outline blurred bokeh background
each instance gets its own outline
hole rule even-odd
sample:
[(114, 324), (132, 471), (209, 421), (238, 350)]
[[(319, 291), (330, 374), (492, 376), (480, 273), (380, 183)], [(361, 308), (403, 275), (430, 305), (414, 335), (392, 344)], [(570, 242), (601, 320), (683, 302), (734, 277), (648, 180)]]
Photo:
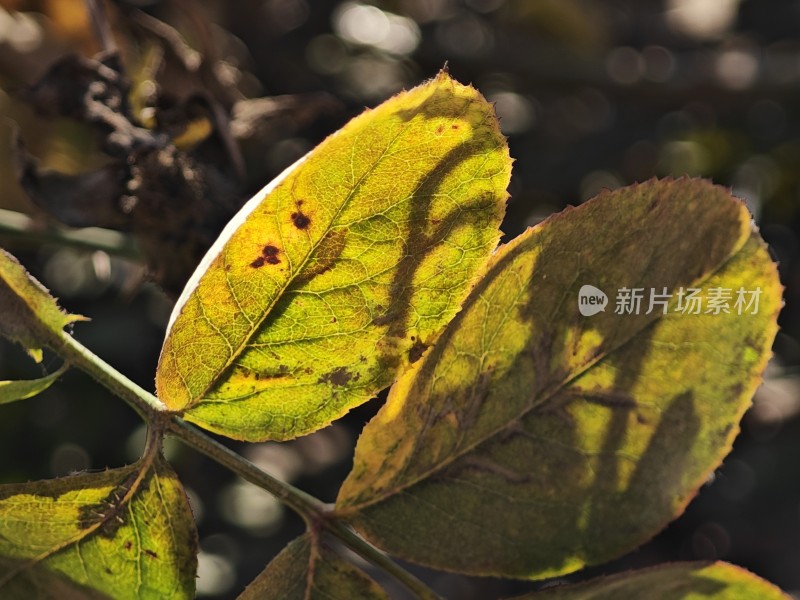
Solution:
[[(222, 108), (232, 138), (235, 199), (242, 200), (358, 112), (447, 68), (459, 81), (472, 83), (495, 104), (515, 162), (504, 232), (509, 238), (568, 204), (579, 204), (599, 191), (658, 176), (699, 175), (729, 187), (746, 201), (780, 265), (786, 300), (773, 360), (732, 453), (681, 518), (637, 552), (569, 579), (673, 560), (723, 559), (746, 567), (800, 598), (800, 362), (800, 238), (800, 1), (781, 0), (389, 0), (372, 2), (291, 0), (121, 0), (105, 4), (126, 73), (131, 79), (131, 110), (140, 123), (167, 127), (169, 110), (196, 111), (171, 134), (177, 145), (194, 153), (224, 124), (210, 107)], [(172, 299), (148, 279), (130, 234), (93, 230), (67, 233), (18, 185), (18, 137), (41, 167), (77, 177), (110, 164), (91, 126), (62, 117), (44, 117), (33, 110), (28, 92), (54, 62), (73, 52), (90, 58), (101, 49), (83, 0), (0, 0), (0, 231), (0, 244), (16, 255), (71, 310), (93, 319), (75, 326), (76, 338), (149, 390)], [(17, 482), (129, 463), (140, 453), (145, 432), (135, 413), (79, 372), (70, 372), (51, 390), (37, 398), (3, 407), (0, 413), (0, 482)], [(303, 524), (266, 494), (178, 444), (166, 448), (190, 495), (200, 534), (199, 597), (233, 598), (300, 529)], [(230, 444), (260, 466), (330, 502), (347, 471), (357, 433), (379, 404), (379, 398), (325, 431), (285, 444)], [(536, 584), (477, 579), (412, 569), (450, 599), (493, 598), (536, 589)], [(3, 342), (0, 346), (0, 379), (35, 377), (42, 372), (20, 349)], [(48, 356), (44, 368), (54, 370), (59, 361)]]

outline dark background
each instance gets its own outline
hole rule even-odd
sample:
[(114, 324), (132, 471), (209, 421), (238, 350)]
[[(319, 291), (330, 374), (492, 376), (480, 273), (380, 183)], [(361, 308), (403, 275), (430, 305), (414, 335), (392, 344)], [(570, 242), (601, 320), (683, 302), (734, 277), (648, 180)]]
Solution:
[[(780, 265), (786, 303), (772, 361), (733, 451), (682, 516), (645, 547), (615, 562), (588, 570), (579, 577), (674, 560), (723, 559), (748, 568), (800, 598), (800, 479), (796, 476), (800, 445), (800, 333), (798, 249), (800, 218), (800, 2), (777, 0), (609, 0), (400, 0), (371, 3), (290, 0), (166, 1), (108, 3), (128, 72), (139, 85), (147, 81), (143, 45), (129, 36), (124, 23), (135, 7), (173, 26), (194, 50), (210, 57), (234, 97), (281, 97), (289, 101), (288, 115), (270, 123), (263, 144), (244, 149), (246, 173), (242, 199), (361, 110), (434, 75), (445, 64), (455, 79), (473, 84), (495, 103), (515, 161), (504, 233), (510, 238), (565, 205), (579, 203), (599, 191), (658, 176), (690, 174), (711, 178), (746, 201)], [(69, 310), (93, 318), (74, 327), (77, 339), (149, 390), (172, 301), (145, 277), (142, 266), (117, 252), (90, 251), (47, 241), (53, 220), (31, 203), (16, 182), (10, 141), (15, 122), (29, 150), (47, 167), (75, 175), (107, 161), (86, 125), (36, 116), (23, 96), (55, 60), (71, 51), (91, 56), (99, 50), (80, 0), (0, 0), (0, 109), (7, 118), (0, 121), (0, 208), (32, 215), (37, 240), (0, 233), (0, 242), (45, 283)], [(2, 407), (0, 414), (0, 482), (19, 482), (134, 461), (141, 449), (144, 431), (135, 413), (79, 372), (70, 372), (52, 389), (35, 399)], [(301, 523), (266, 494), (179, 445), (166, 448), (188, 490), (197, 517), (201, 544), (199, 596), (233, 598), (301, 528)], [(329, 502), (346, 474), (357, 433), (379, 404), (377, 399), (327, 430), (287, 444), (231, 445), (264, 468)], [(450, 598), (488, 598), (534, 590), (537, 584), (476, 579), (412, 569)], [(17, 347), (0, 344), (0, 379), (35, 377), (42, 372)], [(176, 83), (154, 77), (154, 84), (167, 89)], [(45, 368), (56, 369), (58, 359), (47, 357)], [(14, 216), (0, 211), (0, 225)]]

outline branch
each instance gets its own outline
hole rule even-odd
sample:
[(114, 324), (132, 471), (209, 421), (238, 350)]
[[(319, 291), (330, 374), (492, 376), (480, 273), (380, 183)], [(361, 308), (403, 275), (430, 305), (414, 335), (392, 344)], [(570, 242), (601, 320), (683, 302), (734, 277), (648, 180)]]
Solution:
[(90, 16), (93, 32), (99, 43), (103, 53), (110, 56), (117, 53), (117, 47), (106, 12), (103, 0), (86, 0), (87, 10)]
[(302, 517), (310, 529), (321, 528), (325, 529), (362, 557), (391, 575), (422, 600), (437, 600), (438, 596), (423, 583), (380, 551), (357, 535), (345, 524), (335, 518), (325, 503), (299, 489), (268, 474), (246, 459), (175, 415), (170, 416), (166, 406), (158, 399), (99, 358), (68, 334), (64, 333), (62, 337), (63, 345), (52, 349), (72, 365), (78, 367), (133, 407), (148, 424), (179, 438), (185, 443), (251, 483), (267, 491)]
[(25, 214), (9, 210), (0, 209), (0, 238), (15, 238), (38, 243), (48, 243), (91, 250), (99, 250), (118, 256), (141, 262), (143, 258), (137, 246), (130, 237), (122, 233), (112, 230), (94, 227), (88, 227), (73, 231), (57, 228), (37, 229), (35, 221)]
[(325, 504), (305, 492), (268, 474), (246, 459), (210, 437), (198, 429), (175, 416), (167, 426), (168, 432), (180, 439), (185, 443), (238, 475), (247, 481), (269, 492), (287, 506), (296, 512), (309, 524), (325, 520), (326, 510)]

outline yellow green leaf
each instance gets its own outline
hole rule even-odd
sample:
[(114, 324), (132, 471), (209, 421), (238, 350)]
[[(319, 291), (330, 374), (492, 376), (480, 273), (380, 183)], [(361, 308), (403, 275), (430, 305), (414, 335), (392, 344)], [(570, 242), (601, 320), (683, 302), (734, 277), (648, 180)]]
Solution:
[[(453, 323), (421, 361), (394, 386), (386, 404), (364, 430), (356, 448), (354, 466), (337, 498), (338, 512), (378, 547), (398, 556), (438, 568), (478, 574), (539, 578), (575, 571), (585, 565), (604, 562), (639, 545), (679, 514), (729, 449), (768, 359), (782, 297), (776, 269), (743, 204), (723, 189), (698, 180), (653, 181), (604, 194), (583, 205), (554, 216), (499, 250)], [(715, 288), (758, 292), (759, 305), (739, 314), (732, 297), (726, 312), (712, 308)], [(639, 314), (616, 313), (625, 288), (664, 294), (665, 305), (643, 302)], [(580, 304), (587, 285), (610, 295), (606, 309), (584, 317), (580, 309), (603, 305)], [(683, 313), (690, 287), (705, 301), (698, 314)]]
[(654, 600), (792, 600), (789, 596), (770, 583), (736, 566), (723, 562), (675, 563), (590, 580), (579, 584), (558, 586), (516, 598), (512, 600), (630, 600), (636, 598)]
[(175, 474), (163, 460), (153, 457), (124, 468), (76, 475), (59, 479), (0, 486), (0, 597), (10, 600), (31, 600), (66, 598), (163, 599), (193, 598), (196, 567), (196, 536), (192, 517), (185, 494)]
[(245, 590), (237, 600), (314, 600), (318, 599), (333, 600), (388, 600), (386, 593), (370, 578), (360, 570), (343, 559), (322, 541), (305, 534), (289, 544)]
[(416, 360), (458, 310), (476, 274), (497, 244), (511, 162), (492, 107), (473, 88), (461, 85), (443, 73), (430, 82), (395, 97), (356, 118), (248, 202), (206, 256), (176, 306), (160, 359), (156, 381), (159, 398), (174, 411), (185, 411), (185, 419), (224, 435), (244, 440), (285, 439), (318, 429), (374, 395)]
[(0, 381), (0, 404), (8, 403), (18, 400), (26, 399), (37, 395), (47, 389), (67, 370), (68, 366), (66, 364), (54, 372), (46, 376), (32, 380), (4, 381)]
[(61, 310), (55, 300), (43, 286), (25, 270), (23, 266), (11, 255), (0, 248), (0, 313), (3, 317), (0, 321), (0, 335), (21, 344), (37, 362), (41, 361), (41, 349), (43, 345), (55, 346), (59, 344), (65, 326), (75, 321), (86, 320), (85, 317), (69, 314)]

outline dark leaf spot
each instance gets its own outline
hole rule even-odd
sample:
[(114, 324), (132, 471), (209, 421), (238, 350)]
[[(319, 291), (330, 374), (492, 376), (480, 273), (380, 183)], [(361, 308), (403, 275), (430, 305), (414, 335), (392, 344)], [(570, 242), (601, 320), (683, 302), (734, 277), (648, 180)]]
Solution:
[(265, 262), (272, 265), (279, 264), (280, 260), (278, 257), (280, 250), (275, 246), (271, 244), (268, 244), (263, 247), (262, 252)]
[(249, 265), (253, 268), (258, 268), (262, 267), (265, 263), (265, 261), (264, 257), (260, 256), (259, 256)]
[(130, 550), (132, 547), (132, 542), (130, 541), (126, 541), (124, 545), (125, 550)]
[(339, 367), (321, 377), (318, 381), (318, 383), (329, 383), (335, 386), (345, 386), (353, 377), (353, 375), (343, 367)]
[(296, 228), (303, 230), (307, 229), (311, 222), (310, 218), (306, 215), (299, 211), (291, 214), (292, 220)]
[[(418, 340), (417, 339), (408, 352), (408, 358), (410, 363), (414, 363), (419, 360), (425, 351), (429, 347), (427, 345)], [(413, 336), (411, 339), (414, 340)]]
[(439, 125), (436, 130), (437, 135), (438, 134), (442, 134), (444, 130), (444, 126), (443, 125)]
[(281, 378), (285, 377), (290, 374), (290, 369), (286, 364), (281, 364), (275, 369), (270, 369), (263, 371), (259, 373), (255, 373), (255, 377), (257, 380), (266, 379), (272, 379)]
[(322, 274), (332, 269), (345, 246), (346, 235), (343, 231), (331, 230), (325, 234), (311, 258), (306, 264), (302, 272), (294, 279), (297, 284), (301, 285)]
[(158, 557), (157, 553), (151, 550), (145, 548), (144, 553), (153, 558), (158, 558)]
[(78, 518), (78, 525), (80, 529), (86, 529), (100, 525), (97, 530), (100, 536), (108, 539), (112, 539), (121, 526), (125, 524), (127, 512), (123, 510), (126, 496), (137, 476), (137, 472), (133, 472), (115, 487), (106, 498), (95, 504), (88, 504), (80, 507)]

